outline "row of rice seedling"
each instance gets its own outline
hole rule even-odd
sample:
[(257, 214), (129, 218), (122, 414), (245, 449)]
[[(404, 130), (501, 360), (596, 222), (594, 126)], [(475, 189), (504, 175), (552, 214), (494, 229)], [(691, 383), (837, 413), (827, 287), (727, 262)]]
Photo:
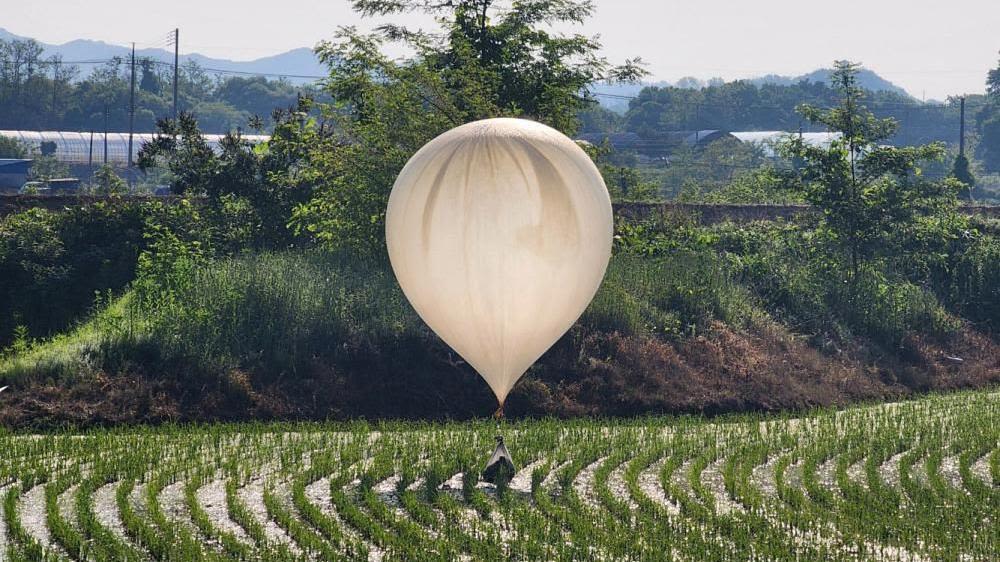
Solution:
[(632, 420), (518, 421), (503, 428), (520, 471), (513, 480), (489, 485), (478, 478), (497, 429), (489, 422), (440, 424), (232, 424), (98, 430), (37, 435), (0, 435), (0, 560), (169, 560), (173, 561), (308, 560), (886, 560), (993, 560), (1000, 549), (1000, 466), (1000, 393), (990, 391), (931, 397), (911, 402), (815, 412), (800, 417), (648, 418)]

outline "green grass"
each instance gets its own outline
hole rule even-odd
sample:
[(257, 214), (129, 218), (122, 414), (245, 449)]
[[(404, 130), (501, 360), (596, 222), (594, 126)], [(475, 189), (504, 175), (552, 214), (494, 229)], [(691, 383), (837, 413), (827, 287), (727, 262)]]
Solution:
[[(816, 412), (801, 417), (647, 418), (628, 420), (525, 421), (507, 424), (503, 429), (518, 468), (535, 467), (529, 479), (500, 494), (475, 479), (491, 449), (494, 423), (270, 424), (208, 425), (0, 435), (0, 481), (6, 537), (0, 549), (13, 559), (49, 559), (117, 557), (121, 559), (226, 560), (364, 559), (380, 553), (390, 560), (577, 560), (582, 559), (659, 560), (668, 556), (689, 560), (959, 560), (989, 560), (1000, 546), (995, 517), (1000, 505), (996, 466), (1000, 452), (1000, 394), (994, 390), (928, 397), (905, 403)], [(43, 485), (48, 541), (38, 535), (38, 523), (25, 519), (25, 499), (34, 487)], [(104, 485), (118, 486), (113, 512), (93, 501), (92, 495)], [(207, 505), (199, 490), (211, 481), (221, 482), (226, 494)], [(463, 484), (448, 490), (440, 484), (463, 471)], [(119, 518), (125, 536), (103, 522)], [(223, 509), (229, 522), (208, 514), (212, 507)], [(247, 486), (263, 488), (255, 496)]]
[[(422, 345), (433, 337), (409, 305), (385, 260), (316, 252), (288, 252), (249, 255), (219, 260), (199, 269), (168, 293), (140, 284), (67, 333), (31, 345), (27, 351), (0, 357), (0, 377), (77, 377), (143, 357), (180, 361), (194, 371), (217, 373), (232, 368), (257, 368), (270, 373), (295, 373), (316, 356), (334, 359), (346, 348), (400, 351), (413, 341)], [(748, 290), (734, 282), (720, 259), (709, 252), (681, 251), (668, 258), (641, 258), (623, 253), (612, 258), (604, 284), (579, 322), (590, 330), (678, 339), (703, 332), (716, 319), (741, 328), (763, 315)]]
[(196, 271), (184, 284), (168, 293), (150, 291), (141, 283), (66, 333), (30, 344), (26, 350), (0, 357), (0, 379), (24, 376), (73, 378), (143, 356), (181, 360), (199, 371), (218, 371), (237, 366), (259, 366), (279, 372), (293, 370), (314, 355), (334, 351), (343, 344), (372, 345), (389, 340), (426, 335), (424, 327), (403, 297), (387, 264), (320, 253), (293, 252), (256, 255), (220, 260)]
[(593, 330), (674, 338), (692, 335), (705, 331), (713, 320), (722, 321), (738, 329), (746, 327), (766, 314), (756, 305), (756, 299), (746, 287), (739, 284), (733, 279), (723, 260), (712, 252), (679, 250), (662, 257), (641, 257), (622, 252), (613, 256), (601, 288), (580, 321)]
[(23, 352), (0, 355), (0, 380), (30, 376), (38, 378), (69, 378), (87, 376), (106, 359), (106, 349), (115, 343), (129, 340), (142, 334), (147, 328), (147, 322), (134, 314), (135, 310), (131, 303), (133, 296), (127, 292), (123, 297), (115, 299), (108, 305), (102, 308), (93, 316), (66, 332), (45, 340), (32, 341)]

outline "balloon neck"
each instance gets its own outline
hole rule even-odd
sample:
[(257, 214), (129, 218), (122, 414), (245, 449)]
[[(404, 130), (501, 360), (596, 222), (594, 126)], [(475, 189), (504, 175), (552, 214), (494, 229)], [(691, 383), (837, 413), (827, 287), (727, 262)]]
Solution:
[(501, 401), (498, 408), (495, 412), (493, 416), (496, 421), (499, 425), (500, 420), (504, 417), (504, 409), (505, 401)]

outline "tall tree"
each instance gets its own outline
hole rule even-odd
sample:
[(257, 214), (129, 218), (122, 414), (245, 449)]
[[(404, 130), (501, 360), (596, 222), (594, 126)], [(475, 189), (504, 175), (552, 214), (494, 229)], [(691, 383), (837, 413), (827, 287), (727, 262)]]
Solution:
[[(769, 84), (755, 85), (749, 81), (739, 80), (732, 82), (710, 85), (694, 89), (678, 86), (644, 88), (630, 104), (624, 119), (625, 130), (636, 133), (648, 140), (649, 153), (662, 156), (660, 137), (666, 131), (689, 131), (711, 129), (729, 131), (782, 130), (791, 132), (806, 124), (795, 108), (804, 103), (819, 106), (829, 106), (838, 103), (840, 93), (829, 83), (803, 81), (787, 85)], [(888, 91), (866, 92), (869, 107), (876, 116), (899, 118), (899, 127), (889, 142), (898, 145), (916, 145), (938, 140), (950, 140), (954, 135), (954, 125), (960, 113), (958, 98), (949, 99), (949, 103), (938, 105), (924, 104), (904, 94)], [(971, 95), (967, 101), (970, 109), (975, 109), (982, 99)]]
[(1000, 172), (1000, 62), (997, 68), (990, 70), (987, 79), (987, 89), (989, 104), (978, 117), (980, 124), (980, 136), (979, 155), (982, 159), (985, 170), (992, 172)]
[(785, 146), (786, 154), (802, 160), (801, 181), (788, 184), (800, 190), (805, 200), (820, 209), (824, 234), (846, 255), (850, 279), (857, 279), (859, 271), (878, 256), (906, 258), (920, 252), (920, 242), (934, 238), (923, 229), (941, 227), (940, 236), (947, 237), (946, 230), (956, 223), (955, 209), (961, 184), (953, 180), (931, 181), (922, 176), (919, 165), (925, 161), (942, 159), (945, 148), (940, 144), (901, 148), (884, 145), (883, 141), (893, 135), (897, 126), (895, 120), (876, 118), (863, 104), (863, 91), (857, 85), (858, 65), (840, 60), (832, 77), (833, 85), (841, 94), (840, 104), (828, 110), (805, 104), (799, 108), (803, 116), (811, 122), (840, 133), (841, 137), (828, 148), (813, 146), (796, 137)]
[[(643, 74), (638, 58), (614, 67), (598, 54), (600, 44), (594, 39), (577, 34), (564, 36), (549, 30), (556, 25), (581, 23), (594, 13), (591, 0), (353, 0), (353, 9), (364, 17), (399, 16), (417, 12), (433, 15), (440, 26), (431, 32), (394, 24), (383, 25), (371, 34), (361, 34), (354, 28), (342, 28), (333, 42), (322, 43), (316, 52), (331, 69), (326, 88), (334, 101), (325, 112), (333, 122), (319, 134), (307, 168), (295, 171), (293, 182), (312, 182), (318, 191), (314, 198), (296, 211), (292, 224), (331, 245), (367, 245), (380, 244), (384, 208), (393, 180), (408, 158), (429, 140), (448, 129), (473, 120), (502, 116), (529, 117), (571, 134), (578, 129), (580, 111), (594, 103), (587, 87), (600, 80), (635, 80)], [(408, 60), (396, 61), (383, 51), (387, 43), (401, 43), (414, 53)]]
[(990, 172), (1000, 172), (1000, 110), (993, 108), (983, 111), (987, 114), (980, 128), (980, 138), (978, 154), (981, 158), (984, 168)]
[(3, 136), (4, 137), (0, 137), (0, 158), (15, 158), (13, 159), (25, 158), (29, 153), (29, 148), (19, 140), (15, 138)]
[(999, 62), (997, 68), (990, 70), (987, 77), (987, 94), (992, 97), (996, 98), (1000, 98), (1000, 64)]
[(313, 137), (303, 134), (302, 116), (308, 113), (308, 103), (304, 101), (289, 111), (275, 111), (274, 118), (276, 125), (269, 142), (256, 144), (248, 140), (238, 131), (229, 133), (221, 139), (217, 153), (208, 145), (193, 114), (185, 111), (180, 113), (177, 120), (163, 119), (158, 122), (158, 133), (151, 142), (144, 143), (139, 152), (138, 164), (141, 169), (166, 168), (171, 172), (173, 193), (182, 195), (206, 196), (209, 212), (219, 216), (230, 216), (237, 207), (248, 212), (247, 221), (255, 223), (243, 225), (254, 230), (255, 239), (246, 241), (256, 247), (284, 247), (294, 241), (286, 224), (293, 208), (308, 199), (308, 192), (289, 188), (285, 180), (302, 164), (304, 147), (310, 144)]
[(23, 128), (39, 128), (49, 117), (63, 114), (68, 96), (66, 92), (76, 72), (75, 67), (63, 65), (60, 57), (43, 58), (43, 48), (33, 40), (0, 40), (0, 120), (6, 129)]
[(161, 93), (161, 82), (155, 70), (154, 66), (155, 62), (150, 57), (142, 57), (138, 61), (141, 71), (141, 77), (139, 85), (141, 90), (155, 94)]

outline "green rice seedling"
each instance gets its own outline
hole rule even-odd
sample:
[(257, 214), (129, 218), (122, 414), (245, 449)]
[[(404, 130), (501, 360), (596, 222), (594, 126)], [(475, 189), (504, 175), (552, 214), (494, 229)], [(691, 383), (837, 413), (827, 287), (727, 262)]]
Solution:
[[(623, 420), (512, 421), (504, 430), (521, 473), (505, 495), (477, 479), (496, 428), (488, 421), (457, 423), (309, 423), (174, 425), (32, 435), (10, 432), (0, 435), (0, 483), (10, 486), (3, 492), (2, 552), (10, 560), (166, 560), (177, 561), (346, 559), (439, 560), (462, 558), (481, 560), (657, 560), (667, 558), (690, 560), (797, 559), (807, 561), (990, 560), (1000, 544), (994, 524), (1000, 501), (995, 479), (1000, 411), (995, 390), (926, 397), (912, 402), (807, 413), (798, 417), (749, 415), (710, 419), (688, 417)], [(224, 487), (224, 506), (202, 503), (220, 496), (207, 485)], [(461, 490), (442, 486), (462, 472)], [(113, 487), (114, 514), (105, 510)], [(220, 507), (232, 523), (214, 518)]]

